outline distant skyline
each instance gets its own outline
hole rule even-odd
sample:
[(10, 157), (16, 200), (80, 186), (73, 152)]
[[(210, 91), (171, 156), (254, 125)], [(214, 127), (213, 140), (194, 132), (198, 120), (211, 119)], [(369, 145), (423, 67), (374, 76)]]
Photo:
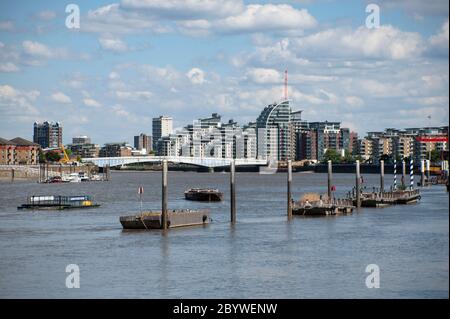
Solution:
[[(69, 29), (65, 26), (67, 2), (18, 0), (0, 3), (0, 137), (11, 139), (17, 136), (32, 140), (34, 121), (59, 121), (63, 127), (63, 143), (70, 143), (73, 136), (88, 134), (96, 144), (114, 141), (133, 142), (133, 136), (143, 133), (151, 135), (153, 117), (164, 115), (173, 117), (175, 131), (196, 119), (219, 113), (225, 121), (231, 118), (242, 124), (255, 120), (264, 107), (283, 98), (284, 69), (289, 70), (289, 96), (294, 110), (303, 110), (303, 118), (309, 121), (341, 121), (342, 125), (363, 135), (368, 131), (381, 131), (389, 127), (401, 128), (448, 125), (449, 121), (449, 10), (447, 1), (391, 0), (367, 1), (294, 0), (252, 1), (230, 0), (213, 1), (199, 0), (163, 0), (73, 1), (81, 10), (80, 29)], [(379, 4), (381, 25), (378, 29), (368, 29), (365, 24), (367, 3)]]

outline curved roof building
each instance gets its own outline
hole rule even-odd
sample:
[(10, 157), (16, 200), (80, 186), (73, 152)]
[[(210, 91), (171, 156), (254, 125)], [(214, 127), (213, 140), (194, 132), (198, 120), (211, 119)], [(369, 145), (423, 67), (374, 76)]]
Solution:
[(291, 110), (288, 99), (279, 103), (275, 103), (265, 107), (257, 119), (256, 123), (258, 144), (258, 158), (282, 160), (286, 160), (290, 158), (291, 138)]

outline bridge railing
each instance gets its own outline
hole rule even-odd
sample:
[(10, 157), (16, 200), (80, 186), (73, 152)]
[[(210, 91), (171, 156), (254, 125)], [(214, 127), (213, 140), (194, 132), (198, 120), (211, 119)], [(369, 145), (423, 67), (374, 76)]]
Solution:
[[(101, 167), (108, 165), (111, 167), (136, 163), (154, 163), (161, 162), (164, 160), (175, 163), (182, 163), (208, 167), (213, 167), (228, 166), (233, 159), (227, 158), (201, 157), (193, 157), (149, 156), (132, 156), (130, 157), (115, 157), (93, 158), (83, 158), (81, 162), (91, 162)], [(251, 165), (267, 165), (267, 161), (259, 159), (235, 159), (236, 166)]]

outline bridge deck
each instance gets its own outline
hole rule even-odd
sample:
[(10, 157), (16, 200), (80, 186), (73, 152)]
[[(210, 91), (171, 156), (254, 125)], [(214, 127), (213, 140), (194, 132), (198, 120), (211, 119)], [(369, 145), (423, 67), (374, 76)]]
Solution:
[[(206, 167), (222, 167), (229, 166), (232, 160), (228, 158), (194, 157), (147, 156), (146, 156), (133, 156), (129, 157), (115, 157), (93, 158), (83, 158), (81, 162), (90, 162), (100, 167), (105, 167), (107, 164), (111, 167), (139, 163), (157, 163), (166, 160), (172, 163), (180, 163)], [(263, 166), (267, 165), (267, 160), (255, 159), (235, 159), (235, 166)]]

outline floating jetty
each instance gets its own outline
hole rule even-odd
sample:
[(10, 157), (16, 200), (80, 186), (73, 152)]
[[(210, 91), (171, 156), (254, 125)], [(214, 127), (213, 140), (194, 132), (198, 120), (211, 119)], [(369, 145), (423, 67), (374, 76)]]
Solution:
[(310, 216), (318, 216), (339, 215), (343, 215), (352, 214), (355, 207), (354, 208), (353, 204), (351, 200), (343, 199), (332, 200), (323, 200), (315, 202), (294, 203), (292, 207), (292, 211), (293, 215)]
[(222, 201), (224, 196), (222, 192), (221, 193), (218, 189), (200, 188), (192, 188), (184, 192), (185, 198), (186, 200), (203, 201)]
[(323, 198), (322, 196), (313, 193), (309, 193), (304, 195), (300, 201), (292, 203), (292, 215), (311, 216), (320, 216), (337, 215), (341, 215), (352, 214), (354, 209), (353, 202), (351, 199), (340, 199), (334, 198), (328, 199), (327, 197)]
[[(391, 205), (404, 204), (410, 204), (417, 203), (421, 198), (420, 192), (417, 188), (413, 190), (396, 190), (385, 192), (361, 193), (361, 207), (383, 207)], [(352, 203), (356, 204), (356, 198), (354, 198)]]
[[(171, 228), (209, 224), (209, 210), (173, 210), (167, 212), (168, 217), (166, 227)], [(120, 217), (120, 222), (124, 229), (163, 229), (162, 215), (161, 211), (149, 211), (151, 212), (146, 212), (136, 215)]]
[(90, 196), (56, 196), (52, 195), (50, 196), (32, 196), (28, 197), (26, 204), (23, 204), (17, 208), (20, 209), (43, 210), (57, 210), (74, 209), (78, 209), (95, 208), (100, 207), (100, 204), (95, 204)]

